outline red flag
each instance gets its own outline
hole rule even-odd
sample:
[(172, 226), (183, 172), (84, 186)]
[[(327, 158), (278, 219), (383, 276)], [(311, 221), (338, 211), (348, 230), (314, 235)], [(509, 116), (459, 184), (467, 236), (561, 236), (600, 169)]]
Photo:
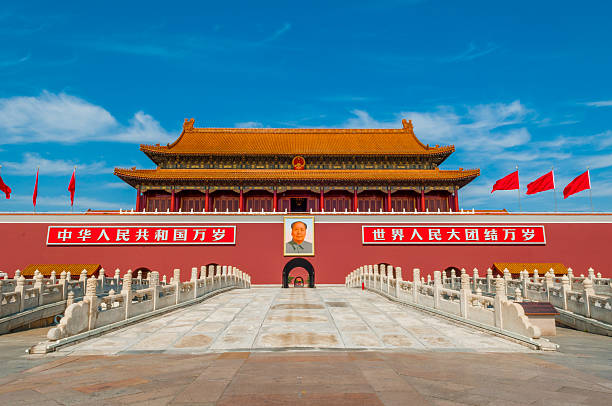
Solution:
[(518, 170), (496, 181), (491, 192), (492, 193), (497, 190), (514, 190), (519, 189), (519, 179)]
[(6, 199), (10, 199), (10, 195), (12, 191), (10, 187), (4, 183), (0, 175), (0, 191), (4, 192), (6, 196)]
[(565, 199), (570, 196), (584, 190), (591, 189), (589, 171), (587, 170), (586, 172), (580, 175), (570, 182), (563, 190), (564, 198)]
[(73, 170), (73, 173), (68, 187), (68, 191), (70, 191), (71, 205), (72, 207), (74, 202), (75, 187), (76, 189), (75, 182), (75, 170)]
[(527, 185), (527, 190), (526, 194), (529, 195), (553, 189), (555, 188), (554, 179), (554, 175), (553, 171), (551, 171), (532, 182)]
[(37, 198), (38, 182), (39, 169), (37, 169), (36, 179), (35, 184), (33, 195), (33, 206), (35, 207), (37, 202)]

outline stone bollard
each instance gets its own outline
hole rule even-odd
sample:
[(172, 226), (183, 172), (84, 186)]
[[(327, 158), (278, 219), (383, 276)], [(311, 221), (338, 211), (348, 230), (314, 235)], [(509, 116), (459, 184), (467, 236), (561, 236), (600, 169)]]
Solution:
[(471, 294), (469, 275), (466, 273), (462, 273), (461, 276), (460, 302), (460, 313), (463, 318), (468, 318), (468, 307)]
[(436, 309), (440, 307), (440, 290), (443, 286), (442, 278), (442, 274), (441, 271), (434, 271), (433, 290), (433, 294), (434, 308), (437, 308)]
[(486, 277), (487, 279), (487, 293), (491, 293), (493, 288), (493, 272), (491, 268), (488, 268)]
[(494, 302), (495, 318), (495, 326), (501, 329), (503, 328), (502, 307), (502, 302), (507, 300), (506, 291), (506, 285), (504, 280), (499, 277), (495, 279), (495, 298)]
[(18, 277), (20, 278), (16, 278), (16, 286), (14, 292), (18, 294), (19, 294), (19, 312), (23, 312), (25, 307), (25, 277), (23, 276)]
[(88, 303), (88, 330), (91, 330), (95, 328), (98, 312), (98, 306), (97, 289), (98, 281), (96, 277), (92, 275), (87, 281), (86, 285), (86, 289), (85, 296), (83, 300)]
[(564, 275), (561, 279), (561, 292), (562, 308), (566, 311), (568, 307), (567, 304), (567, 299), (568, 295), (571, 290), (569, 279), (567, 275)]
[(413, 295), (413, 301), (414, 303), (418, 303), (418, 290), (420, 283), (420, 269), (414, 267), (413, 272), (413, 283), (412, 287), (413, 287), (412, 291)]
[(587, 278), (583, 280), (583, 290), (584, 300), (586, 312), (585, 316), (590, 318), (591, 317), (590, 306), (590, 296), (592, 296), (595, 294), (593, 286), (593, 281), (589, 278)]

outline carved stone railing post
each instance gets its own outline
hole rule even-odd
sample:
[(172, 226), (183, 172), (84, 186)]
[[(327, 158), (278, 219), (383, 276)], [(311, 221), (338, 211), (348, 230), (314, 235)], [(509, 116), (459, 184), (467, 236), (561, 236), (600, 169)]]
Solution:
[(567, 275), (569, 283), (569, 290), (572, 290), (573, 288), (573, 272), (572, 268), (568, 268), (567, 271)]
[(401, 267), (395, 267), (396, 282), (395, 287), (395, 297), (399, 299), (401, 291), (402, 275)]
[(99, 276), (98, 277), (99, 283), (100, 293), (104, 293), (105, 291), (105, 272), (104, 268), (101, 268), (99, 272)]
[(455, 285), (456, 272), (455, 269), (451, 269), (451, 276), (450, 285), (450, 289), (454, 289)]
[(137, 281), (138, 289), (142, 289), (142, 270), (138, 270), (137, 275)]
[(470, 285), (469, 276), (466, 272), (461, 275), (460, 303), (460, 313), (462, 317), (467, 318), (468, 316), (468, 307), (471, 294), (471, 290)]
[(495, 297), (494, 301), (495, 321), (495, 326), (501, 329), (503, 328), (502, 307), (502, 301), (507, 301), (505, 280), (496, 277), (495, 282)]
[(54, 269), (51, 273), (49, 283), (53, 285), (57, 283), (57, 279), (56, 272)]
[(523, 274), (524, 276), (521, 282), (521, 291), (523, 299), (528, 297), (528, 285), (529, 281), (528, 272), (526, 271), (525, 270)]
[(159, 294), (161, 289), (160, 286), (159, 276), (159, 272), (155, 271), (153, 271), (149, 273), (149, 281), (150, 287), (153, 291), (152, 295), (153, 305), (153, 310), (157, 310), (158, 306), (159, 298)]
[(472, 287), (474, 291), (478, 288), (479, 272), (477, 268), (474, 268), (473, 271), (473, 285)]
[(516, 288), (515, 289), (514, 294), (515, 298), (515, 302), (522, 302), (523, 300), (522, 294), (520, 289), (518, 287)]
[(487, 293), (491, 293), (493, 288), (493, 272), (491, 268), (488, 268), (486, 277), (487, 279)]
[(193, 295), (194, 299), (198, 297), (198, 283), (197, 274), (198, 270), (197, 267), (192, 267), (191, 274), (191, 281), (193, 284)]
[(393, 268), (391, 265), (387, 265), (386, 267), (385, 265), (386, 283), (386, 293), (389, 294), (390, 294), (391, 285), (391, 281), (393, 276)]
[(84, 269), (83, 269), (80, 274), (79, 277), (79, 281), (82, 287), (83, 296), (85, 294), (87, 281), (88, 279), (87, 275), (87, 271)]
[(174, 269), (173, 274), (173, 278), (172, 282), (175, 286), (175, 304), (178, 304), (180, 301), (181, 282), (180, 277), (180, 269)]
[(564, 275), (561, 280), (561, 289), (560, 291), (562, 303), (562, 307), (565, 311), (566, 310), (568, 309), (567, 300), (568, 295), (571, 290), (570, 285), (569, 279), (567, 275)]
[(533, 276), (533, 282), (535, 283), (539, 283), (539, 273), (537, 269), (534, 269)]
[(550, 301), (551, 294), (551, 290), (554, 286), (553, 279), (553, 275), (551, 272), (547, 272), (545, 276), (545, 285), (547, 297), (547, 301)]
[(117, 292), (119, 292), (120, 282), (121, 279), (120, 275), (120, 271), (118, 267), (115, 271), (114, 277), (115, 281), (115, 289), (113, 289)]
[(131, 304), (133, 295), (132, 288), (132, 273), (128, 270), (124, 275), (123, 280), (123, 284), (122, 288), (121, 293), (124, 297), (125, 319), (128, 319), (130, 316)]
[(413, 301), (414, 303), (418, 303), (418, 289), (420, 285), (420, 269), (414, 267), (413, 272), (413, 287), (412, 291), (413, 295)]
[(590, 296), (593, 296), (595, 294), (592, 280), (589, 278), (585, 278), (583, 281), (583, 291), (585, 307), (586, 312), (585, 316), (590, 318), (591, 316), (590, 300)]
[(588, 271), (588, 277), (592, 282), (595, 278), (595, 272), (593, 268), (589, 268)]
[(214, 278), (214, 288), (219, 288), (221, 285), (221, 280), (222, 266), (217, 264), (215, 274), (213, 280)]
[(66, 300), (67, 298), (68, 290), (67, 292), (67, 287), (66, 272), (62, 271), (60, 275), (59, 283), (60, 285), (60, 290), (62, 294), (62, 300)]
[(25, 307), (25, 277), (23, 276), (18, 277), (20, 278), (16, 278), (16, 286), (14, 292), (18, 294), (19, 300), (20, 301), (19, 306), (19, 312), (23, 312)]
[(88, 330), (91, 330), (95, 328), (98, 312), (98, 305), (97, 290), (98, 280), (93, 276), (87, 280), (85, 296), (83, 300), (89, 303), (88, 308)]
[(39, 306), (43, 305), (43, 299), (44, 285), (43, 281), (44, 277), (41, 273), (38, 273), (35, 277), (35, 279), (34, 288), (37, 289), (38, 303)]
[[(434, 271), (433, 290), (433, 296), (434, 308), (437, 309), (440, 307), (440, 290), (443, 286), (442, 278), (442, 274), (441, 271)], [(413, 286), (413, 290), (415, 288), (414, 284)]]

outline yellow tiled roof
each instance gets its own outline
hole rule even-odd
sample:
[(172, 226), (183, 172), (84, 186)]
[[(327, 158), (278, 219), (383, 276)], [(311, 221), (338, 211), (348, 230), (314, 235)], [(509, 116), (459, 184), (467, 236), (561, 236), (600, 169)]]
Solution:
[(307, 155), (392, 155), (396, 156), (411, 155), (439, 155), (448, 156), (455, 150), (454, 146), (431, 147), (420, 142), (414, 134), (412, 123), (404, 120), (402, 129), (335, 129), (301, 128), (296, 129), (276, 128), (193, 128), (193, 120), (186, 120), (181, 134), (175, 142), (167, 145), (141, 145), (140, 149), (146, 153), (197, 155)]
[(479, 169), (461, 170), (394, 170), (387, 169), (375, 170), (281, 170), (259, 169), (157, 169), (150, 170), (146, 169), (132, 169), (116, 168), (113, 173), (125, 181), (132, 180), (209, 180), (213, 181), (230, 180), (251, 180), (255, 181), (270, 180), (297, 180), (316, 181), (320, 180), (357, 181), (369, 181), (436, 180), (443, 181), (470, 180), (480, 175)]
[(33, 276), (35, 271), (37, 270), (43, 274), (43, 276), (47, 277), (51, 276), (51, 272), (55, 271), (58, 279), (62, 271), (70, 272), (72, 276), (79, 275), (83, 270), (87, 270), (87, 275), (90, 276), (102, 268), (100, 264), (30, 264), (20, 272), (24, 276)]
[(555, 270), (554, 271), (555, 275), (563, 275), (567, 274), (567, 268), (564, 264), (560, 263), (493, 263), (493, 269), (497, 269), (501, 274), (507, 268), (511, 274), (518, 274), (526, 269), (531, 276), (536, 268), (538, 271), (539, 275), (543, 275), (551, 269)]

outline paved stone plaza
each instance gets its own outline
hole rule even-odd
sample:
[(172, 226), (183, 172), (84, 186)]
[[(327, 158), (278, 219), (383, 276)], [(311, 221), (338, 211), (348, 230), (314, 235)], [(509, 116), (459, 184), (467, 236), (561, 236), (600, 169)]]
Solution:
[(561, 329), (553, 340), (563, 345), (560, 352), (546, 353), (534, 351), (494, 336), (460, 327), (395, 304), (373, 293), (352, 289), (323, 287), (315, 289), (288, 289), (256, 288), (225, 293), (199, 304), (42, 356), (26, 356), (23, 349), (45, 336), (46, 328), (0, 336), (0, 405), (30, 404), (45, 405), (101, 404), (164, 405), (168, 404), (271, 405), (277, 404), (390, 405), (607, 405), (612, 403), (612, 338)]
[(315, 289), (254, 288), (247, 290), (237, 290), (217, 296), (200, 304), (111, 333), (61, 350), (61, 352), (81, 355), (92, 354), (113, 354), (147, 352), (187, 352), (192, 353), (289, 349), (382, 349), (465, 351), (530, 351), (525, 347), (485, 333), (459, 326), (394, 303), (376, 294), (355, 289), (323, 287)]

